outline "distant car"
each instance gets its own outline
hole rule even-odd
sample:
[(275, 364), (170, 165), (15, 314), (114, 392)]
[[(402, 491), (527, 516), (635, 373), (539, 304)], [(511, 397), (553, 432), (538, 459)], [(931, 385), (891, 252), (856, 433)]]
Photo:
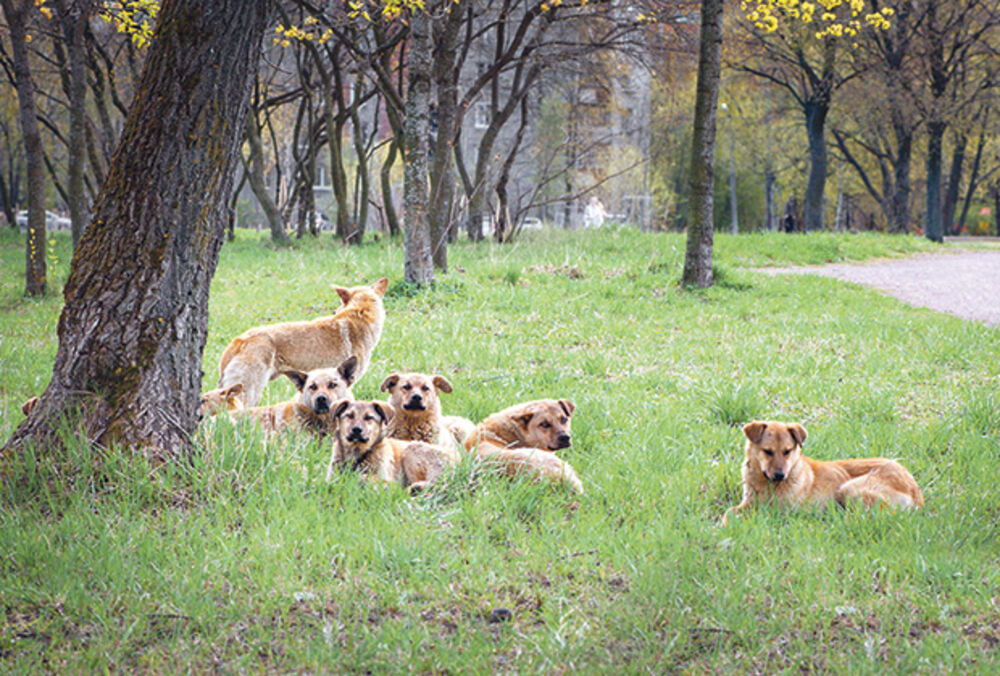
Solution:
[[(67, 231), (71, 230), (71, 220), (50, 211), (46, 211), (46, 230), (51, 231)], [(25, 209), (16, 213), (16, 221), (22, 232), (27, 231), (28, 213)]]
[(541, 219), (536, 217), (525, 217), (522, 222), (521, 226), (522, 230), (541, 230), (543, 227), (543, 223)]

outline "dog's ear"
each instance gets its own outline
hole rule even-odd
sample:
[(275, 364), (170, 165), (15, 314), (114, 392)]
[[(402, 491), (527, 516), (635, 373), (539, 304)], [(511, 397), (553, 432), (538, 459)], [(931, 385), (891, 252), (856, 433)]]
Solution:
[(436, 375), (432, 377), (432, 381), (437, 390), (446, 393), (451, 393), (453, 390), (451, 383), (444, 376)]
[(526, 430), (528, 427), (530, 422), (534, 415), (534, 413), (530, 412), (514, 417), (518, 424)]
[(795, 440), (798, 445), (802, 446), (807, 436), (805, 428), (800, 423), (789, 423), (787, 426), (788, 431)]
[(343, 399), (336, 402), (334, 406), (331, 410), (331, 414), (332, 418), (337, 419), (343, 414), (346, 409), (352, 402), (350, 399)]
[(371, 289), (380, 297), (384, 297), (388, 287), (389, 282), (388, 278), (382, 278), (371, 285)]
[(36, 407), (40, 400), (38, 396), (30, 398), (24, 402), (21, 407), (22, 413), (26, 416), (30, 415), (31, 411)]
[(244, 392), (244, 387), (242, 383), (236, 383), (225, 390), (222, 394), (222, 398), (227, 400), (231, 400), (241, 396)]
[(747, 439), (754, 443), (759, 443), (767, 426), (767, 422), (758, 421), (754, 421), (747, 424), (743, 427), (743, 432)]
[(331, 289), (335, 291), (342, 300), (343, 305), (347, 305), (351, 299), (352, 295), (351, 290), (347, 288), (335, 285), (331, 285)]
[(380, 387), (380, 391), (385, 392), (396, 386), (400, 378), (400, 374), (394, 373), (384, 379)]
[(393, 418), (395, 414), (395, 410), (393, 406), (385, 402), (373, 402), (372, 407), (382, 419), (384, 425), (390, 422)]
[(349, 385), (353, 384), (357, 372), (358, 360), (357, 356), (352, 355), (338, 366), (338, 371), (340, 374)]
[(576, 407), (572, 401), (565, 399), (561, 399), (557, 401), (565, 413), (567, 417), (571, 416)]
[(308, 377), (308, 374), (304, 372), (295, 370), (288, 370), (280, 372), (290, 379), (293, 383), (298, 391), (301, 392), (305, 384)]

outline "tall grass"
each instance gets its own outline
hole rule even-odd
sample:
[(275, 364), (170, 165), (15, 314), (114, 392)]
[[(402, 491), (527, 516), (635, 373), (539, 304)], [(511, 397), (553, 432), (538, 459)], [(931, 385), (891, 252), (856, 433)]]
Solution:
[[(785, 671), (892, 672), (993, 671), (998, 663), (1000, 572), (996, 535), (1000, 504), (993, 477), (1000, 458), (997, 399), (1000, 350), (995, 329), (906, 306), (874, 292), (819, 277), (764, 277), (747, 266), (867, 258), (927, 249), (919, 239), (843, 235), (718, 237), (718, 262), (725, 284), (701, 293), (678, 289), (684, 242), (679, 236), (608, 232), (530, 234), (512, 246), (458, 244), (450, 249), (452, 271), (433, 289), (418, 291), (401, 283), (402, 251), (393, 240), (346, 250), (330, 241), (270, 251), (250, 232), (225, 246), (213, 286), (204, 383), (214, 385), (218, 360), (229, 339), (252, 324), (325, 315), (338, 303), (329, 284), (355, 284), (390, 275), (385, 332), (355, 396), (375, 399), (382, 378), (397, 367), (443, 373), (456, 388), (442, 399), (445, 411), (477, 419), (520, 400), (564, 396), (576, 402), (573, 447), (564, 452), (587, 486), (583, 497), (550, 486), (504, 480), (468, 460), (442, 485), (417, 498), (361, 485), (350, 475), (323, 482), (330, 444), (293, 434), (269, 440), (253, 427), (218, 421), (201, 429), (191, 462), (156, 468), (117, 452), (101, 453), (70, 442), (67, 458), (34, 453), (6, 466), (0, 485), (0, 666), (6, 671), (299, 671), (542, 672)], [(919, 512), (838, 510), (822, 513), (762, 509), (721, 530), (717, 520), (740, 496), (741, 423), (756, 417), (802, 421), (810, 431), (806, 451), (819, 459), (876, 454), (901, 459), (924, 488), (927, 506)], [(20, 419), (19, 402), (44, 388), (51, 370), (60, 297), (21, 300), (22, 243), (0, 235), (0, 432), (8, 436)], [(267, 402), (289, 397), (292, 386), (279, 380), (267, 387)]]

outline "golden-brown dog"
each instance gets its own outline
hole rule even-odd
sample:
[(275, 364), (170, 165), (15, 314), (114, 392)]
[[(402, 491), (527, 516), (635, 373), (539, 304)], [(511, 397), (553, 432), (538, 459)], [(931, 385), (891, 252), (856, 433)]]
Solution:
[(382, 300), (389, 282), (383, 278), (371, 285), (348, 288), (333, 286), (344, 304), (334, 315), (310, 321), (288, 322), (252, 328), (231, 341), (221, 358), (219, 388), (224, 389), (238, 383), (244, 385), (245, 403), (248, 407), (256, 406), (267, 383), (286, 371), (311, 371), (335, 366), (352, 354), (358, 357), (356, 378), (360, 378), (367, 368), (372, 352), (380, 337), (385, 315)]
[(556, 456), (555, 451), (567, 448), (571, 445), (570, 419), (576, 406), (570, 401), (565, 399), (557, 400), (543, 399), (516, 405), (491, 415), (481, 422), (466, 439), (465, 446), (470, 452), (474, 450), (479, 458), (501, 464), (507, 475), (532, 474), (569, 485), (576, 492), (583, 493), (583, 486), (576, 473), (570, 465)]
[(868, 507), (876, 503), (905, 508), (923, 506), (924, 502), (921, 491), (911, 474), (899, 463), (887, 458), (873, 458), (820, 461), (804, 456), (801, 449), (807, 435), (803, 426), (797, 423), (754, 421), (744, 426), (743, 431), (747, 439), (745, 460), (742, 467), (743, 497), (742, 502), (726, 511), (721, 524), (726, 525), (730, 514), (744, 510), (758, 502), (771, 502), (792, 506), (810, 505), (825, 506), (834, 501), (843, 506), (849, 501), (858, 500)]
[(231, 415), (241, 412), (246, 408), (243, 399), (243, 386), (239, 383), (227, 388), (217, 388), (201, 394), (199, 415), (201, 419), (215, 416), (224, 410)]
[(423, 443), (387, 438), (394, 412), (392, 406), (380, 401), (345, 401), (337, 402), (333, 412), (335, 441), (326, 479), (331, 482), (337, 470), (346, 469), (356, 470), (373, 480), (388, 483), (399, 483), (411, 493), (420, 490), (438, 479), (447, 467), (457, 464), (461, 458), (455, 449)]
[(22, 413), (26, 416), (30, 415), (31, 411), (36, 407), (40, 400), (40, 398), (36, 396), (30, 398), (23, 402), (21, 407)]
[(465, 439), (475, 427), (471, 420), (458, 416), (442, 416), (439, 392), (452, 393), (452, 384), (444, 376), (410, 372), (398, 372), (390, 375), (381, 384), (381, 391), (390, 393), (389, 402), (395, 411), (389, 436), (396, 439), (418, 441), (461, 448)]
[(287, 427), (307, 430), (323, 436), (333, 431), (334, 422), (331, 412), (337, 401), (354, 399), (351, 388), (356, 378), (357, 358), (352, 355), (336, 368), (317, 369), (306, 373), (294, 370), (283, 372), (295, 385), (299, 395), (291, 400), (270, 406), (250, 408), (239, 414), (256, 420), (268, 432), (277, 432)]

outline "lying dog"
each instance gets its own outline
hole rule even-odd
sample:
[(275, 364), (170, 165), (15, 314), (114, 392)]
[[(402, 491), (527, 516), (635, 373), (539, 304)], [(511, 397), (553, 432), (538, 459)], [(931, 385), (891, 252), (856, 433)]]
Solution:
[(745, 460), (742, 467), (743, 497), (742, 502), (726, 511), (721, 524), (727, 524), (730, 513), (738, 513), (759, 501), (780, 503), (795, 507), (805, 505), (825, 506), (834, 501), (843, 506), (849, 501), (858, 500), (868, 507), (876, 503), (905, 508), (923, 506), (924, 502), (921, 491), (911, 474), (900, 463), (884, 458), (850, 459), (831, 461), (819, 461), (803, 456), (801, 448), (807, 436), (804, 427), (797, 423), (754, 421), (744, 426), (743, 431), (747, 439)]
[(447, 466), (456, 465), (461, 458), (455, 449), (425, 443), (399, 440), (387, 437), (394, 414), (392, 406), (384, 402), (374, 401), (345, 401), (338, 402), (333, 412), (335, 441), (326, 479), (331, 482), (338, 470), (349, 469), (358, 471), (373, 480), (388, 483), (399, 483), (411, 493), (420, 490), (438, 479)]
[(299, 394), (294, 399), (270, 406), (249, 408), (240, 415), (256, 420), (268, 432), (277, 432), (287, 427), (308, 430), (322, 436), (332, 432), (334, 424), (331, 409), (337, 401), (354, 399), (351, 388), (356, 379), (357, 358), (353, 355), (335, 368), (316, 369), (307, 373), (293, 370), (282, 373), (294, 383)]
[(583, 493), (583, 486), (576, 473), (570, 465), (556, 456), (555, 451), (567, 448), (571, 445), (570, 419), (576, 406), (570, 401), (565, 399), (557, 400), (545, 399), (520, 404), (492, 414), (480, 423), (466, 439), (465, 448), (476, 453), (479, 458), (500, 464), (507, 475), (532, 474), (569, 485), (575, 492)]
[(380, 337), (385, 315), (382, 300), (389, 282), (383, 278), (371, 285), (351, 288), (332, 286), (344, 303), (336, 314), (311, 321), (289, 322), (252, 328), (231, 341), (221, 357), (219, 388), (224, 389), (239, 383), (244, 386), (245, 404), (249, 407), (256, 406), (267, 383), (286, 371), (306, 372), (335, 366), (352, 354), (358, 358), (356, 378), (360, 378), (367, 368), (372, 352)]
[(225, 389), (218, 388), (204, 392), (201, 396), (199, 418), (214, 417), (224, 410), (231, 415), (236, 414), (245, 410), (243, 398), (243, 384), (237, 384)]
[(450, 393), (454, 390), (451, 384), (444, 376), (410, 372), (390, 374), (381, 384), (381, 391), (390, 393), (389, 403), (395, 411), (389, 436), (396, 439), (418, 441), (441, 445), (463, 448), (463, 442), (475, 427), (471, 420), (458, 416), (442, 416), (439, 392)]

